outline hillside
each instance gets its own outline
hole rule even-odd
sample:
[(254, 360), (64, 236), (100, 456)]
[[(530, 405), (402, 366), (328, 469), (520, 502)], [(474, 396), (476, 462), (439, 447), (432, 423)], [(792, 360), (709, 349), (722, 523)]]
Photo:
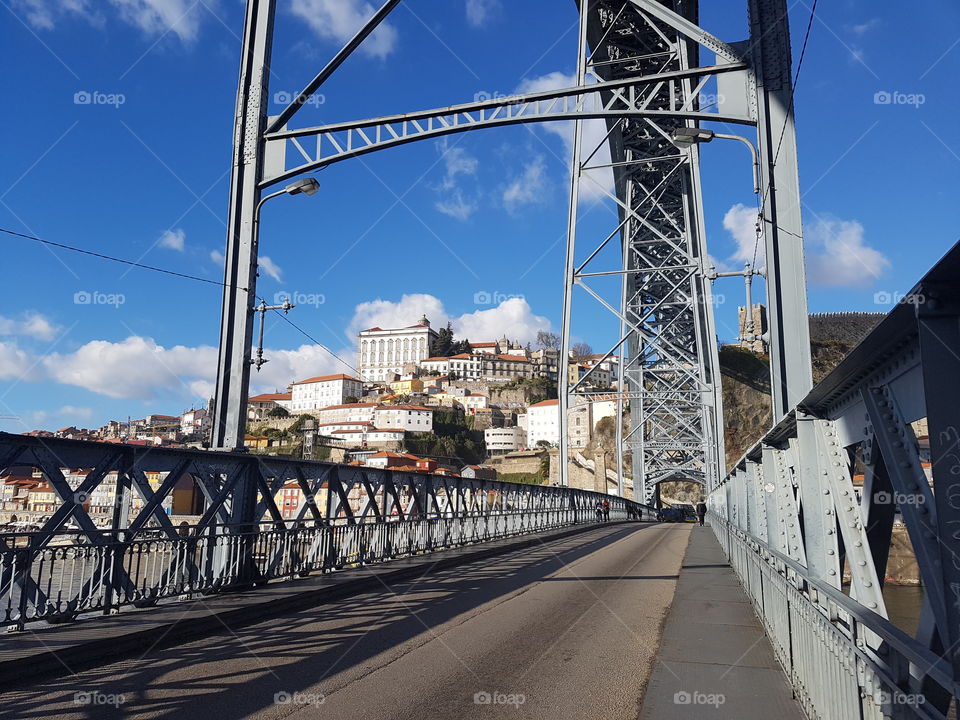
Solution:
[[(735, 346), (725, 346), (720, 349), (727, 467), (738, 460), (746, 450), (756, 442), (771, 425), (771, 415), (769, 393), (769, 358)], [(881, 313), (824, 313), (810, 316), (811, 354), (814, 384), (824, 378), (885, 316)]]

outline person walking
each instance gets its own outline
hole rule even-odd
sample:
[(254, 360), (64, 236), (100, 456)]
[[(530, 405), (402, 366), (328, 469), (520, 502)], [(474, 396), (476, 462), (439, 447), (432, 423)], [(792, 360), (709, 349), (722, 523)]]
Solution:
[(704, 526), (704, 522), (707, 509), (705, 504), (701, 500), (696, 507), (696, 511), (700, 527)]
[(599, 522), (603, 521), (603, 512), (604, 510), (602, 501), (598, 500), (595, 508), (597, 520)]
[(610, 504), (608, 501), (604, 500), (602, 504), (604, 521), (609, 521), (610, 509)]

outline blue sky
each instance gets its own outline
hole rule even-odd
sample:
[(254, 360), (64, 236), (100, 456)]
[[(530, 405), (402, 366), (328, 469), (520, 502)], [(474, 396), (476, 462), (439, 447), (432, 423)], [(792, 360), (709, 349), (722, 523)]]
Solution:
[[(232, 122), (244, 4), (238, 0), (3, 0), (3, 43), (7, 106), (0, 197), (0, 227), (220, 281)], [(303, 300), (290, 319), (351, 362), (354, 332), (364, 326), (416, 321), (422, 311), (479, 341), (499, 330), (528, 341), (540, 327), (558, 328), (569, 164), (563, 128), (523, 126), (471, 133), (411, 145), (332, 166), (318, 175), (323, 191), (314, 197), (281, 197), (265, 206), (261, 245), (265, 265), (259, 294), (295, 293)], [(921, 0), (906, 6), (846, 0), (819, 5), (796, 96), (811, 311), (887, 310), (886, 298), (906, 290), (958, 237), (960, 153), (956, 119), (960, 104), (953, 79), (960, 61), (960, 9), (943, 1)], [(99, 425), (111, 418), (177, 412), (206, 401), (215, 372), (221, 294), (217, 287), (125, 267), (3, 235), (4, 302), (0, 312), (0, 415), (18, 415), (22, 421), (0, 421), (0, 430)], [(295, 121), (299, 126), (447, 105), (555, 82), (575, 68), (575, 3), (558, 0), (406, 0), (371, 44), (352, 58)], [(360, 0), (279, 0), (271, 94), (296, 91), (319, 69), (373, 6)], [(749, 243), (750, 207), (754, 202), (744, 147), (718, 141), (704, 148), (704, 196), (710, 254), (729, 268), (742, 264), (741, 244)], [(254, 381), (254, 391), (279, 388), (296, 378), (345, 368), (291, 327), (274, 317), (266, 326), (269, 363)], [(701, 24), (729, 42), (746, 37), (745, 2), (703, 2)], [(601, 351), (617, 330), (603, 311), (579, 298), (573, 332)], [(722, 340), (733, 339), (742, 282), (719, 283), (718, 331)], [(795, 59), (811, 9), (806, 0), (790, 5)]]

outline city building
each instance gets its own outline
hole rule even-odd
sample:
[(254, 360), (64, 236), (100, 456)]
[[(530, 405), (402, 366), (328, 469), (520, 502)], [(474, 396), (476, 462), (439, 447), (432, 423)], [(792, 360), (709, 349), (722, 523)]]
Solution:
[(360, 331), (358, 338), (358, 371), (364, 382), (391, 381), (398, 375), (403, 375), (405, 365), (413, 364), (417, 365), (430, 356), (430, 345), (438, 334), (431, 328), (428, 318), (424, 315), (417, 324), (405, 328), (387, 329), (376, 327)]
[(536, 447), (542, 441), (550, 445), (559, 445), (560, 434), (559, 411), (559, 401), (555, 399), (550, 399), (529, 406), (526, 416), (528, 447)]
[(334, 405), (347, 403), (348, 398), (358, 399), (363, 395), (362, 383), (359, 379), (343, 374), (313, 377), (305, 380), (294, 382), (291, 386), (291, 400), (289, 410), (293, 413), (305, 413)]
[(282, 408), (289, 411), (292, 399), (292, 393), (267, 393), (248, 398), (248, 420), (261, 421), (268, 419), (270, 412), (277, 408)]
[(520, 427), (491, 427), (484, 430), (484, 438), (488, 454), (499, 454), (516, 451), (526, 447), (526, 431)]
[(386, 405), (375, 408), (373, 425), (379, 429), (399, 429), (412, 432), (419, 432), (428, 433), (433, 431), (433, 410), (427, 407), (410, 405), (398, 405), (394, 406)]

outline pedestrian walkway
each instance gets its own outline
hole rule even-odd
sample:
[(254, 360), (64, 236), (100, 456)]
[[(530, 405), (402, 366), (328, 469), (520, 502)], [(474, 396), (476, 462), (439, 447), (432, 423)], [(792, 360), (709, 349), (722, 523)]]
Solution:
[(746, 720), (772, 718), (779, 720), (803, 720), (802, 710), (794, 700), (786, 678), (747, 596), (710, 528), (694, 527), (692, 531), (652, 674), (646, 690), (640, 720), (704, 720)]

